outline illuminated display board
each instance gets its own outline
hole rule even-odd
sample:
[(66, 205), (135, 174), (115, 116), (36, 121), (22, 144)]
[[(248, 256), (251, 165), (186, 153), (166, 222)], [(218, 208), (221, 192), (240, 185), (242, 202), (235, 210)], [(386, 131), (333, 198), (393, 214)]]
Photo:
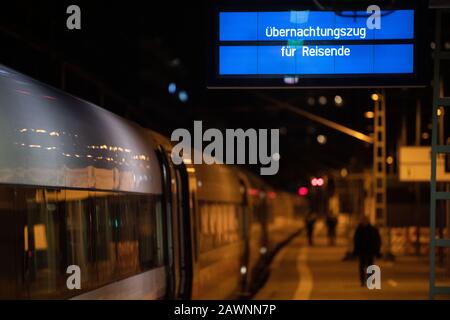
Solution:
[(413, 86), (423, 84), (423, 51), (423, 47), (417, 26), (424, 22), (416, 2), (408, 1), (401, 5), (397, 3), (395, 8), (378, 5), (379, 11), (355, 1), (343, 7), (320, 10), (312, 4), (307, 5), (307, 1), (297, 1), (293, 4), (275, 5), (268, 6), (268, 1), (245, 2), (238, 5), (229, 0), (215, 5), (211, 12), (214, 28), (210, 40), (208, 86), (213, 87), (350, 87)]

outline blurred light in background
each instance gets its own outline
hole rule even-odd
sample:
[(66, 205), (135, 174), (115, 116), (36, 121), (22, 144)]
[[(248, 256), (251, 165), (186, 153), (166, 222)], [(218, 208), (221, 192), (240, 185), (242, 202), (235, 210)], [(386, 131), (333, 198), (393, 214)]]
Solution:
[(317, 138), (317, 142), (322, 145), (326, 144), (327, 140), (326, 136), (324, 135), (318, 135)]
[(317, 186), (321, 187), (322, 186), (324, 185), (324, 179), (322, 178), (318, 178), (317, 181)]
[(180, 91), (178, 96), (180, 100), (180, 101), (184, 103), (188, 101), (188, 95), (186, 91), (182, 90), (183, 91)]
[(299, 82), (299, 78), (297, 77), (284, 77), (284, 82), (287, 84), (292, 84), (290, 85), (297, 84)]
[(170, 83), (168, 87), (168, 91), (170, 94), (174, 94), (176, 92), (177, 88), (176, 84), (174, 83)]
[(324, 185), (324, 179), (322, 178), (315, 178), (311, 179), (311, 185), (315, 187), (320, 187)]
[(341, 176), (342, 177), (344, 178), (348, 176), (348, 170), (346, 168), (342, 168), (340, 172)]
[(315, 104), (315, 99), (313, 97), (309, 97), (307, 100), (308, 105), (310, 106), (314, 106)]
[(308, 195), (309, 193), (309, 191), (307, 187), (301, 187), (297, 190), (299, 191), (297, 192), (299, 196), (304, 197)]
[(371, 95), (371, 99), (374, 101), (379, 101), (380, 97), (378, 94), (375, 93)]
[(242, 266), (240, 270), (241, 274), (244, 275), (247, 273), (247, 269), (246, 266)]
[(374, 112), (372, 111), (368, 111), (364, 113), (364, 117), (368, 119), (373, 119), (374, 117)]
[(394, 158), (392, 156), (388, 156), (386, 159), (386, 163), (389, 165), (392, 165), (394, 162)]
[(180, 60), (179, 58), (176, 58), (172, 60), (169, 63), (170, 66), (172, 67), (176, 67), (180, 66), (181, 61)]
[(319, 96), (319, 104), (323, 106), (327, 104), (327, 98), (325, 96), (321, 96), (320, 98)]
[(343, 105), (343, 98), (341, 96), (337, 95), (336, 95), (334, 99), (335, 105), (339, 107)]

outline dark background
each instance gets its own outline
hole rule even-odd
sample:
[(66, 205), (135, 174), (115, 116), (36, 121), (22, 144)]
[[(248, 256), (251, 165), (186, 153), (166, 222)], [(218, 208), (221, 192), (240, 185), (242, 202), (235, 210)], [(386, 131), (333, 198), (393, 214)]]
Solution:
[[(372, 146), (281, 109), (265, 101), (265, 95), (288, 103), (367, 134), (373, 132), (372, 120), (364, 118), (364, 112), (374, 110), (370, 97), (374, 90), (364, 89), (347, 89), (268, 91), (207, 91), (206, 86), (206, 36), (209, 26), (206, 22), (208, 1), (64, 1), (34, 1), (16, 0), (1, 3), (0, 12), (0, 63), (100, 105), (122, 116), (168, 136), (176, 128), (191, 128), (194, 120), (202, 120), (204, 128), (279, 128), (281, 133), (280, 148), (281, 159), (279, 174), (265, 178), (274, 185), (292, 191), (305, 184), (311, 176), (325, 174), (331, 169), (346, 168), (353, 172), (370, 167), (372, 159)], [(431, 89), (427, 87), (419, 89), (387, 89), (388, 153), (397, 160), (397, 146), (401, 137), (402, 121), (406, 122), (406, 142), (414, 144), (415, 105), (418, 98), (422, 103), (422, 133), (430, 133)], [(67, 30), (66, 25), (66, 7), (74, 3), (81, 7), (81, 30)], [(426, 59), (431, 59), (434, 28), (432, 11), (429, 22), (421, 31), (426, 38)], [(178, 90), (186, 90), (189, 100), (181, 103), (177, 94), (168, 93), (168, 84), (176, 82)], [(443, 44), (450, 41), (449, 21), (445, 21)], [(317, 144), (317, 134), (327, 135), (326, 145)], [(344, 104), (338, 108), (333, 101), (337, 94), (343, 98)], [(328, 99), (325, 105), (318, 104), (320, 95)], [(430, 144), (429, 139), (423, 138), (421, 144)], [(249, 168), (258, 173), (259, 166)], [(449, 65), (443, 68), (448, 75)]]

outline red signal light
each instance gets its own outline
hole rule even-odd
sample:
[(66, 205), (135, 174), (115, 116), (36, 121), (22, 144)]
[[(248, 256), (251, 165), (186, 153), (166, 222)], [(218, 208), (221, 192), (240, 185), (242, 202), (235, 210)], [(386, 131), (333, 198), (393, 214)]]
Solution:
[(302, 197), (304, 197), (308, 195), (309, 193), (309, 191), (307, 187), (300, 187), (298, 190), (298, 195)]

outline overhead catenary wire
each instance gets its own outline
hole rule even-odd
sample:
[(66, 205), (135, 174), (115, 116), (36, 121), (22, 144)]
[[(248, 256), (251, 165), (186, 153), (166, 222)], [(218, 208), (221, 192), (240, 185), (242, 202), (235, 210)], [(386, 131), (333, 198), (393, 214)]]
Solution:
[(345, 126), (333, 121), (317, 115), (302, 109), (294, 106), (289, 103), (278, 100), (267, 96), (263, 96), (262, 98), (267, 101), (274, 104), (278, 107), (289, 111), (308, 119), (352, 137), (370, 144), (374, 143), (374, 138), (365, 134)]

